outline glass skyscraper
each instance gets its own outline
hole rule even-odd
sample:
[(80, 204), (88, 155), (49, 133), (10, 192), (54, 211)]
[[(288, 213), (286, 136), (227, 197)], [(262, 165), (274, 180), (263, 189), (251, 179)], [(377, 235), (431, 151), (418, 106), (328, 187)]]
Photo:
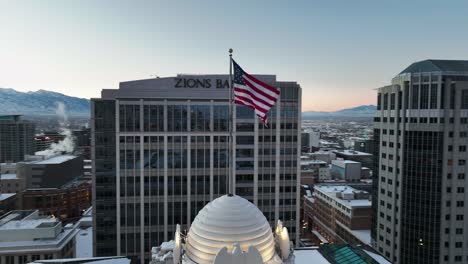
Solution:
[(379, 88), (377, 111), (374, 120), (374, 147), (376, 164), (373, 177), (373, 202), (374, 216), (372, 238), (374, 247), (391, 262), (399, 264), (426, 263), (468, 263), (468, 241), (467, 210), (464, 204), (468, 202), (465, 191), (468, 187), (465, 177), (468, 170), (467, 154), (468, 138), (468, 61), (434, 60), (427, 60), (412, 64), (393, 79), (391, 85)]
[[(151, 247), (172, 239), (177, 224), (181, 224), (181, 230), (187, 230), (200, 209), (208, 202), (228, 192), (229, 158), (229, 84), (227, 75), (180, 75), (173, 77), (121, 82), (119, 89), (103, 89), (101, 99), (92, 99), (92, 139), (95, 176), (93, 207), (95, 211), (95, 251), (97, 256), (122, 255), (131, 257), (134, 263), (149, 263)], [(255, 116), (252, 110), (243, 106), (236, 106), (233, 116), (235, 127), (234, 137), (235, 151), (234, 162), (235, 166), (234, 189), (236, 193), (257, 205), (273, 227), (279, 218), (292, 234), (292, 238), (297, 243), (299, 239), (299, 183), (301, 88), (296, 82), (278, 82), (275, 75), (257, 75), (258, 78), (281, 90), (281, 98), (269, 113), (269, 128), (265, 127)]]

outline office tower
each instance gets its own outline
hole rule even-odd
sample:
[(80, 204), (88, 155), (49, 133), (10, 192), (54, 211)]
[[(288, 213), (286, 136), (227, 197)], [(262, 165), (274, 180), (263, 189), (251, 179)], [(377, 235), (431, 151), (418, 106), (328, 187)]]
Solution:
[(372, 237), (375, 248), (393, 263), (460, 263), (468, 261), (467, 247), (468, 231), (466, 224), (467, 210), (464, 204), (466, 199), (465, 192), (466, 187), (465, 175), (468, 170), (466, 161), (468, 157), (466, 150), (468, 143), (468, 61), (428, 60), (414, 63), (393, 78), (392, 84), (378, 89), (378, 104), (374, 124), (376, 166), (374, 170), (373, 203), (374, 216)]
[(25, 155), (30, 155), (35, 153), (35, 125), (28, 121), (21, 120), (21, 115), (2, 115), (0, 118), (0, 162), (15, 162), (23, 160)]
[[(181, 224), (183, 230), (188, 229), (196, 214), (208, 202), (227, 193), (228, 189), (229, 133), (228, 75), (179, 75), (175, 77), (121, 82), (119, 89), (106, 89), (102, 91), (102, 98), (92, 100), (92, 151), (95, 185), (93, 192), (93, 209), (95, 213), (95, 243), (97, 255), (125, 255), (131, 257), (135, 263), (147, 263), (150, 258), (150, 247), (172, 238), (177, 224)], [(258, 78), (281, 90), (281, 98), (269, 113), (269, 127), (265, 127), (254, 115), (252, 110), (243, 106), (236, 106), (233, 119), (235, 123), (234, 141), (236, 147), (234, 161), (236, 167), (234, 180), (235, 194), (247, 199), (259, 207), (273, 227), (280, 218), (288, 228), (294, 241), (298, 242), (299, 208), (299, 180), (301, 87), (295, 82), (278, 82), (275, 75), (259, 75)]]

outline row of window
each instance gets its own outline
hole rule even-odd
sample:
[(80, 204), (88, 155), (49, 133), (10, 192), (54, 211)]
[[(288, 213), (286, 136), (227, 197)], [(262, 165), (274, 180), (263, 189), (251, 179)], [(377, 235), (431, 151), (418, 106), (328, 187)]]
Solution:
[[(419, 118), (413, 117), (407, 118), (409, 117), (405, 117), (404, 120), (405, 123), (417, 123), (424, 124), (431, 123), (429, 124), (441, 123), (441, 124), (445, 123), (445, 118), (427, 117), (423, 117)], [(385, 117), (381, 118), (379, 117), (374, 117), (374, 122), (380, 122), (387, 123), (387, 122), (391, 123), (395, 123), (395, 117), (389, 117), (391, 118)], [(460, 124), (468, 124), (468, 118), (464, 117), (460, 117)], [(453, 118), (449, 118), (449, 123), (452, 124), (455, 122), (455, 118), (451, 117)], [(398, 117), (398, 122), (401, 123), (403, 119), (404, 118)]]

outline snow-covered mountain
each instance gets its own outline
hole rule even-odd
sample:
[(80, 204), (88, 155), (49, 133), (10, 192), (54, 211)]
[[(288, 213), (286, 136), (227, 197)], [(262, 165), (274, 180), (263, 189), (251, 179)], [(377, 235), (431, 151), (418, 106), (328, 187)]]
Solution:
[(36, 115), (55, 115), (58, 103), (64, 103), (66, 112), (70, 116), (81, 116), (85, 117), (90, 115), (90, 103), (88, 99), (86, 99), (68, 96), (60, 93), (44, 90), (40, 90), (33, 92), (20, 92), (10, 88), (0, 88), (0, 114), (20, 114), (33, 116)]
[(344, 109), (332, 112), (314, 111), (307, 111), (302, 113), (302, 117), (304, 118), (313, 117), (339, 117), (337, 116), (343, 117), (347, 116), (360, 117), (372, 117), (374, 114), (376, 110), (376, 106), (374, 105), (363, 105), (361, 106), (354, 107), (352, 108)]

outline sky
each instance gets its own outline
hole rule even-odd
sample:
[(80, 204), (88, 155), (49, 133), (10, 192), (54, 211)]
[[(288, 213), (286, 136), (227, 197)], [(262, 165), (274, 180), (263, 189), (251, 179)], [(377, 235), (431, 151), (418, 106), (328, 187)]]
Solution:
[(84, 98), (99, 97), (102, 88), (117, 88), (121, 81), (173, 76), (179, 73), (229, 73), (228, 49), (233, 47), (235, 60), (249, 73), (275, 74), (280, 81), (296, 81), (302, 86), (302, 110), (331, 111), (367, 104), (376, 104), (376, 88), (389, 84), (392, 78), (410, 64), (424, 59), (468, 59), (468, 1), (449, 0), (445, 1), (374, 1), (355, 0), (279, 1), (272, 0), (208, 1), (156, 1), (82, 0), (78, 1), (48, 0), (0, 0), (0, 87), (24, 91), (49, 90)]

